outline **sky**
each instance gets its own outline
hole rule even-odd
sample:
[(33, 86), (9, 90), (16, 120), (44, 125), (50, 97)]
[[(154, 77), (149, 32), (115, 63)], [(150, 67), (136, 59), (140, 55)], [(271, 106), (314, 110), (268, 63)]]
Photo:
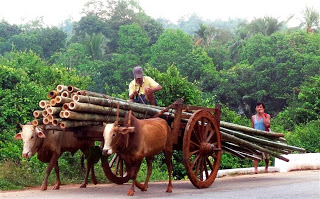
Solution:
[[(302, 19), (302, 12), (307, 6), (315, 9), (320, 13), (320, 0), (234, 0), (137, 0), (147, 15), (148, 15), (154, 18), (164, 18), (176, 23), (181, 17), (189, 16), (194, 13), (206, 20), (206, 19), (213, 20), (219, 19), (223, 20), (227, 20), (230, 18), (241, 18), (246, 19), (249, 21), (255, 18), (270, 16), (282, 20), (286, 20), (289, 16), (294, 15), (288, 25), (291, 26), (299, 25)], [(0, 0), (0, 20), (3, 19), (12, 24), (23, 24), (31, 20), (42, 17), (45, 24), (49, 26), (56, 26), (60, 24), (66, 19), (70, 18), (74, 21), (80, 20), (83, 6), (88, 0)]]

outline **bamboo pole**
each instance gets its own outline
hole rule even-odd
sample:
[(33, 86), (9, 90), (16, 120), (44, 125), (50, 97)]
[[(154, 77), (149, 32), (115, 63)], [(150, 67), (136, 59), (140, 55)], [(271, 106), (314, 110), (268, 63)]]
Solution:
[(42, 112), (42, 116), (45, 117), (47, 117), (49, 114), (47, 110), (43, 110)]
[(60, 128), (64, 129), (66, 128), (77, 127), (82, 126), (97, 125), (102, 125), (102, 123), (101, 122), (89, 121), (62, 121), (60, 124)]
[(227, 152), (239, 158), (240, 159), (245, 159), (245, 156), (241, 154), (237, 151), (231, 149), (225, 146), (222, 146), (222, 149)]
[(34, 126), (37, 126), (43, 124), (43, 119), (35, 119), (30, 123)]
[(60, 96), (56, 96), (55, 99), (54, 99), (57, 105), (63, 105), (64, 103), (68, 103), (72, 101), (72, 99), (70, 98), (68, 98)]
[[(64, 113), (64, 118), (74, 120), (94, 121), (98, 121), (102, 122), (106, 121), (110, 121), (110, 118), (114, 117), (115, 119), (115, 116), (103, 115), (98, 114), (82, 113), (72, 111), (68, 110), (65, 110)], [(112, 118), (111, 120), (113, 120)]]
[(253, 143), (260, 144), (270, 146), (275, 148), (286, 149), (305, 153), (305, 149), (304, 149), (297, 147), (281, 143), (272, 142), (267, 140), (260, 139), (252, 136), (235, 131), (231, 130), (221, 127), (220, 126), (220, 130), (221, 130), (226, 133), (230, 134), (245, 140), (255, 142)]
[(248, 127), (244, 126), (238, 125), (235, 124), (222, 121), (220, 123), (221, 128), (222, 127), (227, 128), (229, 129), (241, 131), (245, 133), (251, 133), (257, 135), (268, 137), (284, 137), (284, 134), (280, 133), (278, 133), (263, 131)]
[(43, 117), (42, 112), (44, 111), (40, 110), (36, 110), (33, 112), (33, 116), (36, 118), (42, 118)]
[(48, 97), (51, 99), (55, 98), (55, 97), (60, 95), (61, 93), (55, 90), (53, 90), (48, 93)]
[(59, 114), (62, 109), (62, 107), (51, 107), (47, 109), (47, 112), (52, 115)]
[(60, 124), (63, 120), (62, 118), (54, 118), (52, 121), (52, 125), (55, 126), (59, 126)]
[(249, 154), (255, 154), (259, 156), (263, 154), (260, 151), (249, 149), (245, 147), (240, 147), (240, 146), (233, 143), (227, 142), (222, 142), (222, 146), (223, 145), (227, 147), (237, 151), (242, 152)]
[(56, 89), (58, 92), (62, 93), (63, 91), (67, 91), (68, 87), (64, 85), (58, 85)]
[(60, 118), (64, 118), (64, 111), (60, 111), (59, 116)]
[(48, 118), (46, 117), (43, 118), (43, 123), (44, 125), (48, 125), (50, 122)]
[(65, 91), (64, 90), (61, 94), (62, 97), (70, 98), (71, 96), (71, 94), (69, 92)]
[(239, 146), (243, 146), (248, 148), (258, 150), (267, 153), (271, 155), (287, 162), (290, 160), (280, 155), (279, 153), (271, 151), (255, 144), (234, 136), (229, 134), (222, 131), (220, 131), (221, 134), (223, 139), (229, 141), (233, 143), (237, 143)]
[(77, 88), (73, 86), (69, 85), (68, 87), (67, 85), (67, 91), (70, 93), (79, 91), (80, 89)]
[(44, 109), (46, 105), (46, 104), (50, 104), (49, 100), (41, 100), (39, 103), (39, 107)]

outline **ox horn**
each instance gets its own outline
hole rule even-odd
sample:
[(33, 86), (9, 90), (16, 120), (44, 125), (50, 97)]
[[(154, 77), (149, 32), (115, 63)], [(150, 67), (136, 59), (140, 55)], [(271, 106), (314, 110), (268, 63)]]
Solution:
[(130, 110), (129, 113), (128, 126), (129, 128), (131, 125), (131, 120), (132, 114), (132, 110)]

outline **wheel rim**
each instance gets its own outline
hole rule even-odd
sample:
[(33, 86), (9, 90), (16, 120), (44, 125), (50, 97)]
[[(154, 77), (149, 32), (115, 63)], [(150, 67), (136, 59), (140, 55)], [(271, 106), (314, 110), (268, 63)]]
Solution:
[(107, 178), (112, 182), (117, 184), (121, 184), (125, 183), (129, 181), (129, 176), (127, 175), (127, 171), (125, 162), (119, 155), (115, 153), (116, 154), (112, 154), (109, 156), (103, 156), (102, 165), (104, 172)]
[(183, 144), (183, 155), (184, 165), (186, 169), (186, 172), (192, 184), (198, 188), (205, 188), (210, 186), (214, 181), (216, 177), (219, 167), (221, 158), (221, 138), (218, 126), (212, 114), (206, 111), (202, 110), (198, 110), (190, 117), (185, 130)]

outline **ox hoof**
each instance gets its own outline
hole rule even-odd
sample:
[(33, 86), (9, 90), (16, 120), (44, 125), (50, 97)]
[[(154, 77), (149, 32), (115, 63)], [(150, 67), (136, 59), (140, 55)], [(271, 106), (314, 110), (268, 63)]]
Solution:
[(172, 193), (172, 187), (168, 187), (166, 191), (168, 193)]
[(134, 195), (134, 191), (131, 189), (129, 190), (127, 195), (129, 196), (133, 196)]
[(42, 192), (43, 191), (47, 190), (47, 186), (46, 185), (42, 185), (41, 188)]
[(58, 183), (54, 185), (53, 190), (57, 190), (60, 189), (60, 183)]
[(92, 178), (92, 182), (94, 185), (98, 184), (98, 181), (95, 177), (93, 180)]
[(80, 188), (86, 188), (86, 184), (84, 183), (80, 185)]

